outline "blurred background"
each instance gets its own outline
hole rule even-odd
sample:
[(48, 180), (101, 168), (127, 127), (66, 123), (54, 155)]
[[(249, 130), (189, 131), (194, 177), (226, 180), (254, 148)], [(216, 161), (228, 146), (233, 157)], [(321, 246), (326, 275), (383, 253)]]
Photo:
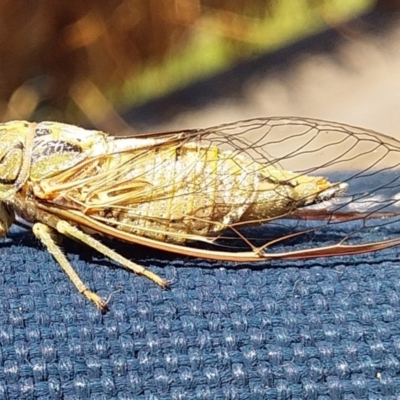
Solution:
[(97, 128), (115, 134), (131, 131), (195, 128), (253, 117), (279, 115), (293, 115), (327, 119), (363, 126), (400, 137), (400, 35), (400, 0), (120, 0), (52, 1), (0, 0), (0, 122), (16, 119), (52, 120)]

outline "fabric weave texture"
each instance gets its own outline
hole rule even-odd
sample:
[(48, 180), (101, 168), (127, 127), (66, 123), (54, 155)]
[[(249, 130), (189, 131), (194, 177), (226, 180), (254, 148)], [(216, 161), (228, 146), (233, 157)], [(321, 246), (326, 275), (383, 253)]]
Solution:
[(400, 268), (397, 248), (363, 255), (310, 260), (265, 262), (260, 265), (226, 263), (180, 257), (136, 246), (115, 244), (114, 248), (171, 281), (170, 289), (163, 290), (144, 278), (129, 273), (90, 249), (68, 240), (62, 243), (66, 253), (85, 283), (106, 299), (109, 295), (109, 312), (103, 315), (77, 291), (50, 255), (29, 232), (15, 228), (1, 244), (0, 283), (0, 399), (345, 399), (396, 399), (400, 392)]

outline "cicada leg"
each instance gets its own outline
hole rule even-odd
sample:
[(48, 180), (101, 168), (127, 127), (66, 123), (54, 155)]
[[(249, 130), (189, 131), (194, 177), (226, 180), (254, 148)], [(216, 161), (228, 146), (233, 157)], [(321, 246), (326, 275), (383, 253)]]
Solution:
[[(107, 247), (97, 240), (65, 221), (59, 220), (56, 225), (57, 232), (79, 241), (93, 248), (113, 260), (117, 262), (127, 269), (139, 275), (143, 275), (150, 279), (163, 288), (167, 287), (167, 282), (157, 275), (141, 266), (129, 260)], [(33, 228), (33, 232), (44, 244), (53, 255), (79, 291), (96, 304), (98, 308), (104, 311), (107, 307), (105, 302), (97, 295), (89, 290), (85, 284), (84, 284), (51, 236), (51, 233), (53, 229), (42, 223), (36, 223)]]
[(83, 282), (52, 237), (54, 233), (53, 229), (41, 223), (35, 223), (32, 229), (34, 234), (45, 246), (58, 262), (64, 271), (73, 283), (79, 292), (86, 296), (90, 300), (95, 303), (98, 308), (103, 312), (107, 310), (107, 304), (101, 297), (89, 290), (89, 289)]

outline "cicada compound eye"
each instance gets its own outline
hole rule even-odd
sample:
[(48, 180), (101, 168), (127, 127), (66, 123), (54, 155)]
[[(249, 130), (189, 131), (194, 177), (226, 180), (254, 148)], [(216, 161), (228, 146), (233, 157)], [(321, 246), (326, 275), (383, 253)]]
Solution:
[(23, 143), (20, 141), (14, 138), (11, 140), (7, 140), (7, 137), (3, 137), (0, 146), (0, 184), (14, 184), (19, 176), (20, 171), (22, 167), (23, 159)]

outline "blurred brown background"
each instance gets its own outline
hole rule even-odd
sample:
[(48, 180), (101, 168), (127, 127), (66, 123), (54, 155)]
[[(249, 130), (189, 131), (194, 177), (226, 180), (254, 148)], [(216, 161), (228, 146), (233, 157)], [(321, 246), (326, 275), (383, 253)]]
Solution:
[(238, 119), (271, 115), (295, 115), (332, 119), (381, 130), (394, 134), (400, 124), (397, 108), (400, 98), (400, 38), (398, 0), (306, 0), (294, 2), (289, 0), (245, 0), (227, 1), (205, 0), (158, 0), (50, 1), (0, 0), (0, 117), (2, 121), (16, 119), (53, 120), (91, 126), (115, 133), (127, 130), (126, 121), (135, 128), (158, 129), (204, 126)]

